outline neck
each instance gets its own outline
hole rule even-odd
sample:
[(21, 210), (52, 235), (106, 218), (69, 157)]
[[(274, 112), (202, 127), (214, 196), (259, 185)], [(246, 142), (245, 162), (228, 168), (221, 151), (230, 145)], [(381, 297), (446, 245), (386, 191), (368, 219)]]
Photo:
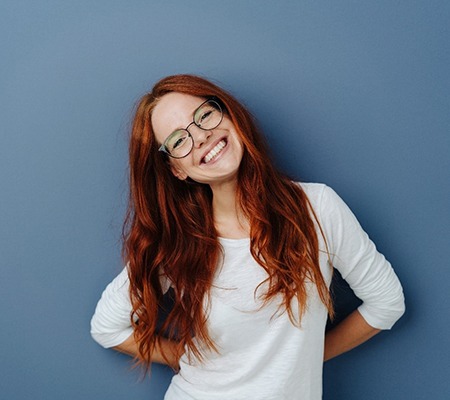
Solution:
[(222, 215), (228, 216), (237, 215), (236, 199), (237, 183), (236, 181), (232, 181), (210, 186), (213, 193), (213, 200), (212, 205), (213, 207), (214, 217)]
[(249, 236), (249, 227), (247, 219), (243, 216), (242, 211), (236, 201), (236, 196), (237, 182), (233, 181), (212, 187), (211, 187), (213, 194), (213, 202), (212, 202), (215, 225), (219, 236), (227, 238), (244, 238)]

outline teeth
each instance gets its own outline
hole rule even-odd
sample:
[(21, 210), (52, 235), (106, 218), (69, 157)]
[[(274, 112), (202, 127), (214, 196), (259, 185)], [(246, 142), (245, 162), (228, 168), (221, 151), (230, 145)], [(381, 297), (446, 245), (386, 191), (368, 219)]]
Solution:
[(206, 163), (210, 162), (213, 158), (219, 154), (221, 150), (225, 147), (226, 143), (225, 140), (222, 140), (204, 157), (204, 162)]

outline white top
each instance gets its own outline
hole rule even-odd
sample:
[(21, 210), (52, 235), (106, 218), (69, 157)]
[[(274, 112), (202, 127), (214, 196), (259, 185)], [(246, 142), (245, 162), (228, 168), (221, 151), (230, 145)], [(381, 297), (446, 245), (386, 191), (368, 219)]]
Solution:
[[(307, 310), (302, 319), (300, 328), (292, 324), (286, 312), (277, 312), (279, 303), (276, 299), (263, 307), (259, 295), (264, 292), (264, 285), (255, 293), (255, 289), (267, 276), (263, 268), (259, 266), (250, 254), (249, 239), (226, 239), (220, 238), (224, 253), (223, 263), (217, 270), (211, 291), (211, 301), (207, 302), (209, 332), (220, 353), (207, 353), (203, 364), (195, 360), (190, 364), (184, 355), (180, 361), (180, 371), (173, 378), (164, 400), (207, 400), (224, 399), (290, 400), (294, 399), (317, 400), (322, 398), (322, 372), (324, 339), (327, 311), (320, 299), (314, 285), (310, 284)], [(366, 321), (372, 326), (379, 329), (390, 329), (404, 311), (404, 300), (401, 286), (391, 266), (376, 249), (349, 209), (333, 190), (322, 184), (301, 184), (314, 208), (326, 238), (333, 265), (350, 285), (355, 293), (364, 302), (358, 309)], [(95, 340), (105, 347), (112, 347), (120, 344), (131, 335), (130, 318), (131, 307), (128, 291), (129, 283), (126, 268), (104, 291), (91, 322), (91, 333)], [(331, 282), (331, 272), (322, 236), (318, 231), (321, 269), (327, 283)]]

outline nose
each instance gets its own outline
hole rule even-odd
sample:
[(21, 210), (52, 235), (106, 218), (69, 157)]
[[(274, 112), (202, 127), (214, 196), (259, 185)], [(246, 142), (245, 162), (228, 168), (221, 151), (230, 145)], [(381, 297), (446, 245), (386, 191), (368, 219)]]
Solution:
[(195, 125), (192, 125), (189, 129), (189, 133), (190, 133), (193, 139), (194, 143), (194, 147), (199, 148), (201, 148), (204, 143), (208, 141), (209, 137), (213, 134), (211, 130), (206, 130), (202, 129)]

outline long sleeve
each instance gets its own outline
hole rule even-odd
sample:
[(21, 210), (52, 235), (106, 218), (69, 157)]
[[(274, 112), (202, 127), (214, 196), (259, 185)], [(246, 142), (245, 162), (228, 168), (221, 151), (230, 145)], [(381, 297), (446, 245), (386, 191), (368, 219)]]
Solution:
[(122, 343), (131, 335), (133, 331), (130, 320), (132, 308), (129, 296), (129, 283), (127, 270), (125, 267), (122, 272), (106, 287), (98, 303), (94, 314), (91, 320), (91, 334), (94, 340), (98, 342), (103, 347), (107, 348), (116, 346)]
[(379, 329), (390, 329), (403, 314), (405, 310), (403, 291), (400, 283), (392, 267), (382, 254), (378, 252), (374, 244), (363, 230), (355, 217), (348, 207), (336, 193), (331, 188), (324, 186), (320, 206), (320, 219), (328, 244), (333, 265), (341, 274), (343, 278), (347, 281), (354, 292), (363, 302), (358, 310), (369, 325)]

